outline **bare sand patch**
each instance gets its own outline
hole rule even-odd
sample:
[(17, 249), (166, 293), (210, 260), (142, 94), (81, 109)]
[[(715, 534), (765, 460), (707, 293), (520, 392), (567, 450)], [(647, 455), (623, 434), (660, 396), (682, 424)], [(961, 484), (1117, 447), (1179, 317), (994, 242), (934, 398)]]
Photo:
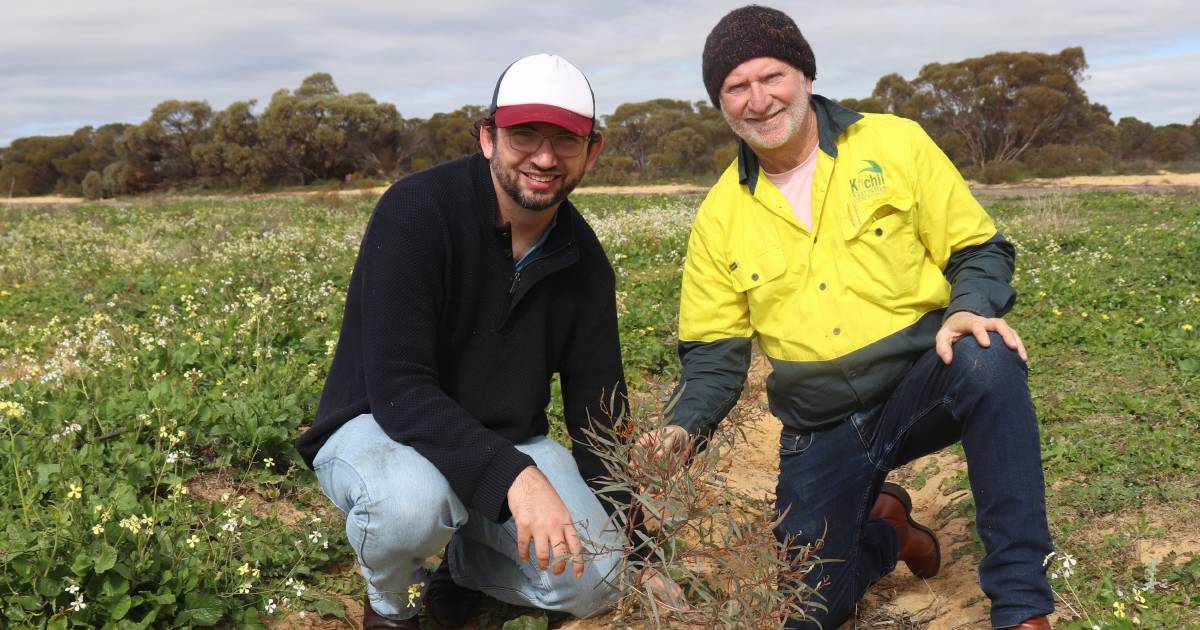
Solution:
[(77, 197), (69, 197), (57, 195), (51, 195), (49, 196), (15, 197), (9, 198), (0, 198), (0, 205), (12, 205), (16, 206), (27, 205), (54, 205), (73, 204), (82, 202), (84, 199)]
[(575, 194), (672, 194), (703, 193), (708, 191), (708, 187), (689, 184), (667, 184), (663, 185), (608, 186), (587, 186), (576, 189)]
[(246, 497), (246, 506), (256, 519), (275, 518), (289, 528), (295, 528), (315, 517), (331, 522), (344, 518), (326, 501), (314, 501), (321, 507), (314, 512), (297, 507), (297, 502), (282, 497), (266, 496), (258, 491), (238, 484), (231, 478), (228, 469), (199, 473), (184, 483), (189, 492), (210, 502), (228, 504), (240, 496)]
[(1200, 186), (1200, 173), (1172, 173), (1165, 170), (1154, 174), (1132, 175), (1085, 176), (1074, 176), (1059, 178), (1039, 178), (1024, 180), (1010, 184), (994, 185), (990, 188), (1045, 186), (1050, 187), (1146, 187), (1169, 186)]

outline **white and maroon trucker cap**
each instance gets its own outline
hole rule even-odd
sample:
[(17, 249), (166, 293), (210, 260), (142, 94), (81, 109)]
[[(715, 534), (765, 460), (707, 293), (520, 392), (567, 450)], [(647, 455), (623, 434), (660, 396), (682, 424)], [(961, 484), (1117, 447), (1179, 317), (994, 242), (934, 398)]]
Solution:
[(588, 136), (594, 128), (595, 102), (591, 87), (584, 75), (572, 64), (559, 56), (548, 54), (534, 54), (520, 59), (511, 64), (498, 79), (490, 108), (497, 127), (507, 127), (533, 122), (544, 122), (557, 125), (576, 135)]

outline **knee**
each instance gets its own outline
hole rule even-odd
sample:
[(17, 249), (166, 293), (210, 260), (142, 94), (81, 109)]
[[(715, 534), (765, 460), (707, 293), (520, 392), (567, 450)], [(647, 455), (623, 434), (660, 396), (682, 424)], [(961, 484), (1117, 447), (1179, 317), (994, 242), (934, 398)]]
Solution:
[(993, 332), (989, 334), (990, 345), (986, 347), (981, 346), (974, 336), (966, 336), (953, 345), (953, 359), (950, 366), (968, 386), (979, 387), (987, 387), (1007, 382), (1014, 378), (1024, 380), (1026, 375), (1026, 364), (1015, 351), (1009, 348), (999, 334)]
[(397, 490), (373, 493), (366, 500), (356, 503), (347, 515), (347, 531), (353, 540), (353, 530), (359, 530), (364, 549), (371, 547), (388, 557), (410, 557), (422, 559), (440, 553), (453, 535), (466, 521), (468, 513), (442, 479), (443, 489), (435, 484), (415, 483), (401, 492)]
[(396, 541), (410, 546), (423, 557), (441, 552), (449, 539), (465, 520), (465, 515), (460, 518), (450, 500), (423, 501), (401, 496), (393, 496), (363, 506), (373, 512), (370, 517), (379, 533)]

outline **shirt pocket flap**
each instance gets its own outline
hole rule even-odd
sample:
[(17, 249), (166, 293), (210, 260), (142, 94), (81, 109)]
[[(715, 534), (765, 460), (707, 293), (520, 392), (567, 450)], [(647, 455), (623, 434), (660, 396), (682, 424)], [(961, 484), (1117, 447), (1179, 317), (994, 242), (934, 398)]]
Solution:
[(787, 263), (783, 252), (779, 249), (773, 249), (751, 256), (741, 257), (730, 264), (733, 289), (739, 292), (748, 291), (783, 275), (787, 268)]
[(881, 228), (877, 223), (883, 221), (890, 216), (895, 215), (894, 220), (905, 220), (903, 214), (911, 211), (914, 206), (914, 200), (909, 197), (894, 197), (863, 207), (856, 208), (853, 204), (849, 209), (849, 220), (843, 224), (843, 233), (846, 241), (853, 240), (864, 234)]

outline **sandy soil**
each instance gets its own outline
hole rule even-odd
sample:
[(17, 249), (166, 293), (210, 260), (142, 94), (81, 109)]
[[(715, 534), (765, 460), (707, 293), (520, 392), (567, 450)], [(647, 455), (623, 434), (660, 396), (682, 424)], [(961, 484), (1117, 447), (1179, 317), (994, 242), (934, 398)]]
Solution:
[[(1010, 184), (991, 185), (982, 187), (998, 189), (1024, 187), (1115, 187), (1200, 186), (1200, 173), (1191, 173), (1179, 174), (1161, 171), (1152, 175), (1088, 176), (1077, 176), (1049, 179), (1043, 178), (1024, 180)], [(973, 188), (977, 185), (972, 183)]]
[[(957, 489), (956, 478), (967, 469), (965, 461), (952, 453), (938, 453), (917, 460), (891, 473), (889, 479), (908, 488), (914, 503), (914, 519), (936, 531), (942, 548), (943, 565), (939, 575), (927, 581), (916, 577), (903, 565), (871, 588), (863, 599), (857, 617), (836, 630), (863, 630), (875, 628), (938, 630), (990, 630), (987, 601), (978, 584), (978, 543), (972, 542), (971, 523), (959, 504), (969, 498), (968, 491)], [(778, 441), (781, 425), (768, 411), (763, 382), (770, 368), (760, 355), (756, 359), (738, 411), (744, 419), (745, 440), (735, 446), (730, 456), (736, 464), (726, 473), (732, 486), (750, 496), (773, 495), (778, 467)], [(1129, 539), (1128, 552), (1140, 562), (1160, 559), (1173, 552), (1185, 559), (1200, 553), (1200, 523), (1179, 521), (1178, 516), (1153, 507), (1148, 509), (1097, 523), (1096, 543), (1107, 534), (1128, 532), (1134, 527), (1151, 533)], [(557, 627), (567, 630), (598, 630), (615, 627), (605, 618), (590, 620), (574, 620)], [(1050, 621), (1057, 624), (1057, 614)]]
[[(1096, 187), (1101, 188), (1126, 188), (1165, 189), (1181, 187), (1200, 187), (1200, 173), (1179, 174), (1162, 171), (1153, 175), (1081, 176), (1051, 179), (1031, 179), (1010, 184), (988, 185), (971, 182), (972, 189), (988, 191), (1025, 191), (1029, 189), (1072, 188)], [(580, 194), (666, 194), (701, 193), (707, 191), (706, 187), (688, 184), (669, 184), (663, 185), (629, 186), (603, 186), (581, 187), (575, 191)], [(331, 191), (278, 192), (248, 195), (228, 195), (194, 196), (190, 198), (236, 199), (243, 198), (254, 199), (276, 197), (314, 197), (327, 196), (350, 197), (359, 196), (376, 197), (385, 191), (386, 187)], [(82, 198), (51, 195), (34, 197), (0, 198), (0, 205), (48, 205), (81, 203)]]
[(85, 201), (81, 198), (75, 197), (68, 197), (57, 195), (51, 195), (47, 196), (22, 197), (4, 198), (0, 198), (0, 205), (52, 205), (73, 204)]

